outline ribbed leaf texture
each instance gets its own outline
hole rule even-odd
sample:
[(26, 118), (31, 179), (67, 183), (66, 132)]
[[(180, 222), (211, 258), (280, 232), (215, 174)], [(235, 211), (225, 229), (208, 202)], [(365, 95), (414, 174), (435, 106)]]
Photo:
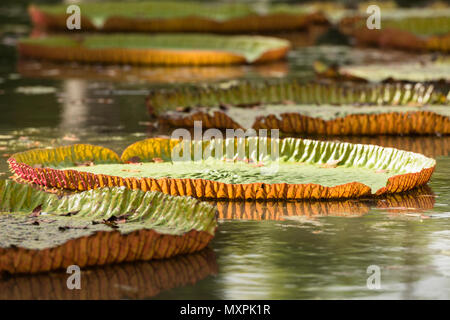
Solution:
[[(430, 178), (435, 166), (435, 160), (415, 153), (371, 145), (352, 144), (337, 142), (328, 142), (291, 138), (272, 141), (266, 138), (247, 138), (242, 140), (228, 139), (224, 140), (216, 139), (213, 145), (210, 140), (198, 141), (189, 141), (186, 150), (191, 150), (191, 160), (195, 155), (195, 150), (210, 150), (214, 156), (216, 148), (223, 147), (222, 154), (230, 159), (250, 159), (256, 163), (277, 156), (272, 148), (278, 148), (278, 156), (280, 167), (285, 163), (305, 163), (313, 165), (325, 165), (331, 161), (337, 163), (344, 168), (362, 168), (393, 172), (388, 178), (386, 186), (374, 191), (364, 183), (364, 176), (360, 177), (360, 182), (349, 182), (341, 185), (327, 186), (311, 183), (264, 183), (261, 175), (254, 176), (254, 182), (237, 184), (220, 182), (220, 178), (211, 181), (211, 175), (206, 178), (184, 178), (126, 177), (92, 173), (81, 170), (65, 170), (60, 166), (65, 160), (60, 158), (53, 164), (53, 168), (40, 166), (35, 160), (39, 158), (47, 161), (49, 151), (52, 155), (59, 153), (58, 148), (52, 150), (44, 149), (19, 153), (8, 159), (11, 171), (21, 180), (46, 186), (74, 190), (85, 190), (116, 186), (124, 186), (130, 189), (140, 189), (146, 191), (157, 191), (174, 195), (185, 195), (205, 199), (267, 200), (290, 199), (327, 199), (350, 198), (401, 192), (426, 184)], [(135, 143), (127, 148), (120, 157), (123, 164), (130, 161), (151, 162), (156, 158), (169, 163), (175, 147), (179, 147), (180, 140), (170, 139), (154, 138)], [(69, 150), (83, 150), (83, 145), (77, 147)], [(116, 160), (109, 163), (118, 163)], [(232, 155), (227, 154), (232, 151)]]
[(230, 85), (212, 85), (204, 87), (183, 87), (166, 90), (154, 90), (149, 94), (147, 102), (150, 113), (158, 115), (169, 110), (173, 110), (179, 107), (218, 107), (222, 105), (238, 105), (238, 106), (282, 103), (288, 101), (300, 104), (307, 104), (318, 105), (322, 104), (345, 105), (404, 105), (412, 103), (421, 105), (434, 104), (448, 104), (449, 87), (445, 92), (434, 90), (434, 86), (418, 83), (414, 85), (398, 83), (392, 84), (364, 84), (347, 86), (338, 84), (302, 83), (296, 80), (268, 82), (242, 82)]
[(359, 14), (342, 18), (339, 22), (339, 27), (342, 32), (354, 36), (359, 44), (376, 46), (387, 48), (394, 48), (404, 50), (450, 52), (450, 8), (423, 8), (386, 10), (382, 9), (381, 20), (382, 29), (368, 29), (366, 25), (367, 15), (363, 14)]
[[(409, 9), (403, 8), (398, 8), (396, 9), (382, 9), (381, 22), (383, 29), (393, 29), (405, 31), (418, 35), (438, 35), (450, 33), (450, 8), (413, 8)], [(354, 16), (349, 15), (340, 20), (341, 27), (346, 27), (348, 31), (349, 28), (360, 28), (365, 27), (367, 28), (366, 24), (368, 13), (362, 16), (358, 14)]]
[[(79, 3), (82, 14), (83, 30), (90, 31), (94, 30), (105, 31), (176, 32), (236, 32), (288, 30), (302, 29), (312, 24), (329, 24), (323, 13), (319, 12), (318, 7), (314, 5), (265, 4), (263, 8), (247, 3), (202, 3), (190, 1), (145, 1), (134, 3), (107, 2), (95, 3)], [(28, 9), (32, 20), (37, 27), (61, 30), (66, 30), (66, 5), (33, 5)]]
[(450, 58), (441, 57), (431, 61), (415, 62), (380, 63), (374, 63), (366, 65), (351, 65), (339, 67), (338, 76), (345, 78), (353, 77), (373, 82), (383, 81), (387, 82), (393, 79), (397, 81), (421, 82), (432, 83), (435, 89), (447, 96), (447, 102), (450, 97)]
[[(238, 129), (279, 129), (282, 133), (295, 134), (328, 135), (367, 135), (450, 134), (450, 120), (448, 116), (432, 110), (428, 105), (448, 105), (450, 95), (449, 86), (437, 89), (433, 84), (411, 83), (361, 84), (346, 85), (334, 83), (301, 83), (295, 80), (274, 82), (242, 82), (230, 86), (216, 85), (205, 87), (182, 87), (165, 91), (161, 90), (151, 92), (147, 99), (147, 105), (150, 113), (157, 116), (161, 125), (175, 127), (193, 127), (196, 121), (201, 121), (203, 128)], [(330, 109), (329, 113), (347, 112), (347, 114), (331, 119), (323, 119), (319, 116), (310, 116), (308, 112), (319, 111), (321, 107)], [(240, 111), (236, 109), (249, 106), (267, 106), (267, 110), (260, 111), (256, 108)], [(361, 111), (361, 106), (374, 106), (373, 110)], [(401, 108), (394, 111), (388, 109), (393, 106), (404, 106), (405, 112)], [(278, 105), (277, 111), (270, 112), (271, 105)], [(305, 115), (303, 105), (312, 105)], [(280, 105), (290, 105), (284, 112)], [(250, 118), (247, 125), (240, 120)], [(412, 105), (417, 107), (413, 110), (406, 109)], [(349, 107), (353, 107), (352, 111), (345, 111)], [(428, 108), (416, 108), (419, 106), (427, 106)], [(299, 105), (297, 110), (293, 104)]]
[(81, 267), (129, 261), (167, 258), (180, 254), (190, 253), (203, 249), (213, 237), (216, 229), (216, 208), (188, 197), (173, 197), (156, 192), (146, 192), (117, 187), (97, 189), (60, 197), (56, 195), (38, 190), (29, 185), (20, 184), (9, 180), (2, 180), (0, 186), (0, 223), (4, 232), (0, 240), (0, 271), (15, 273), (31, 273), (62, 268), (75, 263)]

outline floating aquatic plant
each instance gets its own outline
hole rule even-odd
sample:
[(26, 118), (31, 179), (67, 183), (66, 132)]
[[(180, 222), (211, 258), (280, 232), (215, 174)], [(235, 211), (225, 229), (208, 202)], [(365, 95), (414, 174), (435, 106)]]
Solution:
[[(202, 3), (190, 1), (144, 1), (140, 2), (123, 3), (117, 2), (83, 3), (78, 4), (82, 13), (81, 23), (84, 30), (112, 31), (119, 32), (125, 31), (154, 32), (248, 32), (256, 31), (293, 30), (303, 29), (311, 25), (322, 24), (328, 24), (326, 17), (319, 11), (319, 7), (311, 4), (303, 5), (273, 4), (254, 5), (247, 3)], [(67, 6), (63, 5), (31, 5), (28, 10), (35, 27), (61, 30), (66, 30)]]
[(278, 129), (285, 133), (325, 135), (436, 134), (450, 134), (450, 123), (448, 103), (449, 91), (435, 89), (435, 85), (416, 83), (357, 84), (315, 83), (302, 83), (295, 80), (272, 82), (241, 82), (229, 86), (223, 85), (216, 85), (192, 87), (183, 87), (167, 90), (153, 90), (147, 98), (147, 104), (150, 114), (156, 116), (161, 124), (176, 127), (193, 127), (196, 121), (201, 121), (203, 126), (209, 128)]
[(352, 13), (345, 15), (339, 22), (339, 26), (340, 30), (355, 37), (359, 44), (370, 45), (391, 48), (422, 51), (437, 51), (448, 52), (450, 48), (450, 8), (423, 8), (417, 9), (395, 8), (393, 9), (384, 9), (381, 18), (381, 29), (371, 29), (367, 28), (366, 23), (368, 15), (360, 13)]
[(89, 35), (78, 38), (67, 36), (51, 36), (39, 38), (27, 38), (19, 41), (18, 48), (20, 54), (27, 57), (65, 61), (96, 62), (124, 64), (171, 65), (204, 65), (250, 63), (254, 63), (277, 60), (285, 56), (290, 46), (288, 41), (272, 37), (252, 36), (229, 36), (205, 34), (201, 35), (191, 34), (159, 34), (153, 35), (131, 34), (111, 34), (109, 35)]
[[(204, 199), (269, 200), (326, 199), (355, 198), (401, 192), (426, 184), (430, 178), (435, 166), (435, 160), (419, 154), (379, 146), (289, 138), (281, 140), (255, 137), (243, 139), (221, 139), (181, 142), (177, 139), (154, 138), (135, 143), (124, 150), (120, 157), (107, 148), (87, 145), (78, 145), (48, 149), (38, 149), (15, 154), (8, 160), (12, 172), (22, 181), (52, 187), (74, 190), (86, 190), (117, 186), (148, 191), (157, 191), (173, 195), (189, 196)], [(211, 157), (197, 159), (198, 150), (210, 153)], [(277, 169), (271, 172), (274, 165)], [(266, 175), (261, 173), (267, 169)]]
[(146, 192), (117, 187), (103, 188), (62, 196), (38, 190), (27, 184), (21, 184), (8, 180), (0, 180), (0, 224), (3, 231), (0, 236), (0, 271), (11, 273), (33, 273), (65, 268), (74, 264), (81, 267), (142, 260), (160, 259), (198, 251), (206, 247), (215, 234), (216, 224), (216, 208), (188, 197), (173, 197), (157, 192)]

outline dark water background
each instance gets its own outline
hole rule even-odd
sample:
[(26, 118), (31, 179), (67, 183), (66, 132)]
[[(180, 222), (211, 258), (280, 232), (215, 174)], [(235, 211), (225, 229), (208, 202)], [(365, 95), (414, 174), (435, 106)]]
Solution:
[[(162, 262), (146, 262), (92, 269), (82, 274), (82, 292), (67, 292), (64, 273), (16, 277), (0, 280), (1, 298), (44, 298), (48, 297), (83, 298), (230, 299), (320, 299), (365, 298), (412, 299), (450, 298), (450, 196), (449, 191), (450, 161), (450, 137), (353, 137), (340, 140), (384, 145), (420, 152), (437, 159), (437, 167), (429, 188), (396, 198), (376, 201), (351, 201), (321, 205), (316, 203), (257, 205), (244, 205), (219, 204), (228, 217), (245, 219), (221, 219), (218, 231), (208, 251), (191, 259), (178, 258)], [(185, 81), (214, 81), (235, 78), (250, 78), (295, 76), (307, 79), (314, 77), (311, 64), (314, 60), (343, 63), (361, 62), (368, 57), (367, 51), (341, 46), (300, 47), (291, 52), (287, 62), (255, 67), (159, 68), (139, 68), (41, 64), (36, 61), (20, 61), (14, 47), (17, 38), (30, 32), (25, 2), (1, 0), (0, 17), (0, 180), (9, 176), (6, 160), (11, 153), (32, 148), (79, 143), (98, 144), (120, 152), (130, 143), (159, 134), (150, 123), (144, 102), (147, 91), (152, 88), (173, 86)], [(369, 265), (378, 265), (381, 270), (381, 290), (369, 290), (366, 285)], [(371, 50), (370, 57), (380, 59), (386, 52)]]

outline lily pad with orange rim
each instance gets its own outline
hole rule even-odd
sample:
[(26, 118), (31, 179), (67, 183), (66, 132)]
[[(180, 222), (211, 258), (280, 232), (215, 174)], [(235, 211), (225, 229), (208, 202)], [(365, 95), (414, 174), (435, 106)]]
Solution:
[[(427, 183), (434, 171), (435, 160), (419, 154), (379, 146), (287, 138), (283, 140), (253, 137), (242, 139), (217, 139), (200, 141), (154, 138), (138, 142), (128, 147), (120, 158), (107, 148), (85, 145), (33, 150), (15, 154), (8, 160), (11, 171), (22, 181), (53, 187), (75, 190), (86, 190), (117, 186), (148, 191), (157, 191), (173, 195), (189, 196), (204, 199), (258, 200), (332, 199), (370, 197), (406, 191)], [(211, 152), (212, 157), (205, 157), (207, 152)], [(198, 158), (199, 150), (205, 153)]]
[(368, 14), (364, 12), (349, 12), (343, 15), (339, 22), (339, 27), (342, 32), (354, 36), (359, 44), (376, 46), (386, 48), (393, 48), (407, 50), (448, 52), (450, 49), (450, 7), (440, 8), (424, 7), (426, 8), (401, 8), (383, 9), (380, 22), (381, 28), (377, 29), (375, 28), (369, 29), (367, 26)]
[(294, 80), (273, 82), (241, 82), (231, 85), (213, 85), (205, 87), (184, 87), (167, 90), (153, 90), (147, 98), (147, 106), (151, 115), (156, 116), (159, 123), (164, 126), (193, 128), (195, 121), (201, 121), (203, 128), (236, 129), (277, 129), (286, 134), (335, 135), (365, 135), (450, 134), (449, 89), (435, 89), (434, 85), (417, 83), (367, 84), (305, 83)]
[[(127, 3), (113, 2), (81, 3), (77, 4), (82, 12), (81, 19), (82, 31), (135, 32), (209, 32), (222, 33), (268, 31), (280, 31), (304, 29), (312, 25), (327, 25), (328, 21), (324, 14), (320, 12), (320, 7), (313, 4), (300, 5), (280, 4), (271, 4), (255, 5), (247, 3), (209, 3), (189, 1), (144, 1)], [(36, 27), (57, 30), (67, 30), (66, 22), (67, 18), (67, 5), (33, 5), (28, 8), (31, 19)]]
[(117, 187), (92, 190), (60, 197), (57, 195), (37, 190), (26, 184), (21, 184), (8, 180), (2, 180), (0, 184), (0, 222), (3, 231), (0, 237), (0, 272), (17, 273), (33, 273), (66, 268), (71, 265), (82, 267), (143, 260), (161, 259), (199, 251), (206, 247), (214, 236), (217, 225), (215, 208), (209, 205), (187, 197), (173, 197), (155, 192), (146, 192)]
[(157, 65), (208, 65), (257, 63), (278, 60), (284, 57), (291, 46), (288, 41), (272, 37), (252, 36), (229, 36), (205, 34), (201, 35), (191, 34), (157, 34), (153, 35), (131, 34), (109, 34), (107, 35), (88, 35), (80, 37), (60, 36), (52, 36), (36, 38), (28, 38), (20, 40), (18, 46), (19, 54), (26, 57), (62, 61), (96, 62), (120, 64)]

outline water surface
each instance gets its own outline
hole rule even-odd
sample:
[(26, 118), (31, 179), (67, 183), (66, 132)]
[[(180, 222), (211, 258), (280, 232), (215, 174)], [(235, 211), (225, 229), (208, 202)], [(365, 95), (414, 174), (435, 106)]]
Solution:
[[(69, 294), (62, 285), (66, 280), (65, 272), (31, 276), (14, 277), (0, 280), (1, 298), (145, 298), (168, 299), (322, 299), (363, 298), (414, 299), (450, 298), (450, 183), (450, 146), (448, 137), (334, 137), (330, 139), (363, 143), (372, 143), (419, 152), (437, 159), (436, 171), (428, 188), (388, 199), (323, 203), (300, 202), (296, 203), (249, 204), (219, 203), (221, 218), (218, 232), (208, 251), (192, 257), (160, 262), (149, 262), (89, 269), (85, 274), (83, 290)], [(9, 175), (6, 160), (10, 154), (31, 148), (83, 143), (98, 144), (120, 152), (130, 143), (149, 137), (170, 133), (156, 130), (148, 117), (144, 100), (149, 89), (172, 86), (188, 81), (216, 81), (234, 78), (281, 77), (298, 76), (307, 79), (313, 77), (312, 62), (316, 59), (341, 63), (359, 62), (372, 59), (381, 59), (389, 53), (374, 50), (366, 51), (339, 46), (296, 48), (285, 62), (255, 67), (147, 68), (63, 65), (17, 60), (14, 45), (17, 37), (30, 31), (24, 6), (11, 1), (0, 9), (1, 30), (0, 60), (0, 179), (6, 179)], [(381, 290), (369, 290), (366, 285), (370, 265), (377, 265), (381, 271)]]

